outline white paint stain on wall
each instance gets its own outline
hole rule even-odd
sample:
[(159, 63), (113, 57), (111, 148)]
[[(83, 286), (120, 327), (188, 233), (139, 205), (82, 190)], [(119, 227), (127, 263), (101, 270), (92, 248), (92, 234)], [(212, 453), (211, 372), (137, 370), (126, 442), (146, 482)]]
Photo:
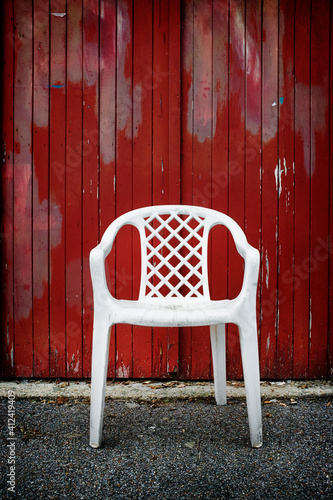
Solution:
[(119, 2), (118, 6), (117, 29), (118, 27), (117, 37), (118, 41), (117, 50), (117, 87), (118, 91), (117, 108), (117, 128), (124, 131), (127, 139), (132, 139), (132, 109), (134, 118), (133, 121), (134, 125), (133, 136), (137, 135), (138, 124), (141, 123), (142, 117), (141, 109), (142, 105), (142, 89), (140, 83), (135, 86), (132, 94), (132, 80), (131, 75), (126, 76), (126, 61), (128, 51), (132, 42), (132, 29), (127, 5), (123, 2)]
[(270, 346), (270, 333), (269, 333), (267, 338), (266, 347), (266, 353), (268, 353)]
[(311, 342), (312, 326), (312, 310), (311, 312), (312, 300), (311, 296), (310, 294), (309, 307), (309, 338)]
[(286, 160), (284, 157), (283, 161), (283, 165), (281, 165), (281, 161), (279, 158), (279, 161), (274, 171), (276, 185), (276, 189), (278, 193), (279, 198), (280, 197), (282, 190), (282, 176), (283, 172), (286, 178), (287, 174), (287, 169)]
[(80, 360), (80, 354), (78, 350), (77, 352), (77, 362), (76, 362), (74, 367), (73, 370), (74, 373), (79, 373), (80, 363), (81, 365)]
[(276, 185), (276, 189), (280, 197), (280, 164), (280, 159), (279, 162), (276, 166), (275, 170), (274, 171)]
[(70, 363), (67, 363), (67, 371), (70, 371), (74, 373), (79, 373), (79, 369), (81, 364), (80, 359), (80, 354), (78, 350), (77, 353), (77, 361), (75, 361), (75, 354), (73, 354), (71, 359)]
[(117, 377), (122, 378), (129, 378), (130, 376), (130, 367), (127, 366), (126, 367), (122, 361), (117, 370)]
[[(316, 167), (316, 137), (319, 132), (325, 133), (327, 125), (327, 119), (328, 99), (327, 94), (320, 85), (312, 85), (310, 86), (301, 82), (296, 82), (295, 86), (296, 104), (301, 103), (297, 106), (296, 125), (296, 132), (299, 136), (303, 145), (303, 159), (302, 164), (308, 176), (313, 175)], [(311, 142), (311, 151), (307, 148)], [(309, 126), (311, 117), (311, 128)]]

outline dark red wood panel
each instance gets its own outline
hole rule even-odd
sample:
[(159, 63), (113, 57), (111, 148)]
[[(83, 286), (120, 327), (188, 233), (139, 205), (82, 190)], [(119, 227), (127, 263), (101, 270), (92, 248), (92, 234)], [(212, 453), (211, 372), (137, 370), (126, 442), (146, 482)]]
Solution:
[[(93, 321), (93, 300), (89, 264), (89, 252), (98, 242), (99, 192), (99, 112), (100, 108), (99, 97), (99, 21), (100, 13), (98, 0), (83, 0), (83, 39), (82, 43), (83, 59), (83, 108), (82, 153), (82, 220), (83, 284), (83, 338), (86, 357), (90, 357)], [(74, 336), (72, 351), (69, 361), (72, 365), (72, 371), (76, 365), (80, 366), (81, 353), (80, 336)]]
[(49, 193), (48, 189), (49, 179), (48, 163), (49, 153), (49, 87), (50, 83), (49, 74), (50, 49), (49, 44), (49, 13), (43, 1), (37, 0), (34, 4), (34, 36), (33, 40), (34, 54), (34, 78), (33, 113), (33, 143), (32, 176), (33, 214), (32, 224), (33, 236), (32, 240), (33, 250), (33, 327), (34, 343), (33, 347), (34, 359), (34, 377), (47, 377), (49, 373), (49, 251)]
[[(332, 247), (330, 237), (332, 225), (332, 176), (330, 172), (332, 140), (332, 7), (329, 1), (292, 0), (166, 0), (51, 0), (46, 4), (38, 0), (14, 0), (3, 3), (2, 142), (3, 146), (1, 242), (3, 271), (1, 357), (3, 376), (80, 378), (90, 376), (93, 315), (93, 300), (88, 256), (114, 218), (130, 210), (150, 204), (172, 203), (197, 204), (229, 213), (244, 230), (250, 243), (260, 250), (261, 262), (257, 304), (262, 378), (323, 377), (332, 375)], [(209, 328), (153, 329), (119, 325), (112, 329), (108, 376), (122, 378), (163, 378), (174, 374), (183, 379), (207, 379), (212, 377)], [(238, 295), (243, 277), (243, 265), (226, 230), (214, 228), (209, 248), (210, 289), (213, 300)], [(123, 229), (105, 266), (110, 291), (119, 298), (136, 298), (139, 288), (140, 262), (138, 235), (132, 228)], [(229, 324), (227, 338), (228, 378), (242, 377), (237, 327)]]
[[(230, 4), (229, 73), (229, 140), (228, 147), (229, 153), (228, 191), (229, 200), (228, 213), (244, 230), (245, 184), (245, 142), (246, 138), (245, 127), (245, 68), (246, 45), (245, 31), (246, 21), (244, 0), (238, 0)], [(233, 298), (237, 296), (241, 288), (243, 273), (242, 260), (237, 251), (230, 234), (228, 245), (229, 270), (228, 279), (228, 298)], [(241, 372), (239, 337), (238, 328), (234, 325), (228, 325), (227, 346), (228, 351), (227, 364), (227, 376), (233, 378), (240, 378)]]
[[(181, 69), (182, 95), (181, 122), (181, 136), (182, 140), (181, 147), (181, 204), (193, 204), (192, 156), (193, 144), (193, 105), (194, 97), (193, 86), (194, 56), (193, 52), (194, 20), (194, 8), (192, 0), (189, 0), (182, 3), (182, 22), (183, 28), (182, 33), (181, 58), (182, 62)], [(179, 345), (179, 351), (180, 373), (182, 378), (187, 379), (191, 379), (192, 355), (191, 349), (192, 341), (192, 328), (180, 328)]]
[[(132, 209), (133, 195), (133, 125), (132, 114), (134, 98), (133, 91), (132, 69), (133, 59), (133, 6), (131, 1), (127, 0), (117, 1), (117, 105), (116, 176), (115, 180), (116, 190), (116, 217)], [(131, 246), (132, 242), (132, 228), (126, 227), (123, 231), (123, 237), (120, 243), (116, 248), (116, 269), (119, 287), (116, 291), (118, 298), (132, 299), (132, 280), (125, 277), (133, 275)], [(121, 325), (116, 328), (116, 373), (118, 377), (123, 378), (132, 377), (133, 373), (132, 359), (133, 337), (133, 330), (131, 325)]]
[[(332, 240), (330, 237), (329, 264), (330, 273), (329, 278), (329, 308), (328, 349), (328, 376), (333, 377), (333, 340), (332, 336), (333, 322), (333, 261), (332, 257), (333, 251), (332, 244)], [(332, 173), (333, 167), (333, 160), (332, 156), (333, 148), (333, 109), (332, 105), (333, 99), (333, 76), (332, 72), (333, 64), (333, 35), (332, 24), (333, 10), (331, 4), (330, 21), (331, 25), (330, 34), (330, 111), (330, 129), (330, 170), (329, 168), (330, 176), (330, 200), (332, 200), (333, 188), (333, 177)], [(330, 212), (329, 217), (330, 223), (329, 234), (333, 235), (333, 205), (331, 201), (330, 206)]]
[[(169, 107), (169, 131), (168, 135), (169, 141), (168, 147), (169, 151), (168, 180), (169, 185), (168, 200), (169, 204), (180, 204), (180, 198), (181, 178), (180, 167), (181, 157), (180, 153), (181, 145), (181, 84), (180, 79), (181, 57), (180, 49), (181, 45), (181, 4), (179, 0), (175, 0), (169, 4), (169, 45), (168, 50), (169, 56), (168, 67), (169, 89), (168, 103)], [(179, 328), (168, 329), (167, 369), (167, 374), (179, 374)]]
[(294, 29), (294, 2), (282, 0), (280, 4), (279, 19), (279, 91), (278, 98), (279, 120), (279, 163), (278, 228), (278, 306), (277, 329), (277, 378), (285, 378), (292, 372), (293, 338), (293, 315), (294, 311), (293, 288), (285, 278), (286, 273), (293, 273), (294, 233), (294, 174), (295, 168), (294, 145), (294, 40), (295, 36)]
[(263, 35), (262, 48), (262, 215), (261, 232), (262, 236), (261, 267), (261, 330), (260, 347), (261, 373), (263, 377), (275, 378), (277, 365), (276, 337), (277, 321), (277, 257), (278, 213), (279, 175), (280, 169), (278, 158), (278, 53), (278, 3), (273, 0), (264, 0), (263, 5), (262, 31)]
[[(211, 208), (211, 191), (205, 199), (196, 194), (203, 188), (209, 189), (211, 181), (212, 157), (212, 133), (213, 119), (212, 96), (212, 58), (213, 36), (213, 14), (212, 1), (203, 2), (194, 0), (194, 27), (193, 50), (194, 55), (193, 74), (193, 151), (192, 164), (193, 204)], [(209, 327), (194, 327), (192, 331), (192, 366), (191, 379), (210, 378), (210, 359), (211, 353), (209, 331)]]
[[(82, 304), (83, 300), (82, 289), (82, 198), (83, 185), (82, 164), (91, 148), (98, 146), (98, 125), (94, 134), (91, 130), (82, 134), (83, 115), (82, 68), (83, 51), (82, 46), (82, 0), (76, 0), (68, 3), (67, 8), (67, 67), (66, 100), (66, 183), (65, 187), (66, 203), (66, 228), (65, 232), (66, 246), (66, 362), (67, 376), (71, 378), (82, 377), (85, 364), (82, 349), (82, 341), (87, 342), (87, 334), (82, 338)], [(89, 341), (85, 352), (87, 357), (91, 358), (91, 345)], [(89, 289), (90, 282), (86, 287), (86, 293)]]
[[(169, 204), (180, 204), (181, 186), (181, 173), (180, 169), (181, 157), (181, 30), (182, 26), (181, 11), (181, 4), (180, 0), (175, 0), (169, 4), (169, 45), (168, 50), (169, 56), (168, 67), (169, 89), (169, 165), (168, 173), (169, 191)], [(161, 74), (161, 78), (167, 76)], [(169, 350), (169, 356), (173, 357)]]
[[(137, 208), (152, 205), (152, 136), (153, 132), (152, 99), (154, 89), (159, 87), (161, 75), (154, 72), (152, 47), (153, 33), (153, 8), (151, 0), (134, 6), (133, 83), (134, 88), (133, 99), (133, 208)], [(133, 376), (137, 378), (150, 378), (152, 371), (152, 329), (148, 327), (139, 327), (133, 326)], [(133, 254), (133, 282), (135, 290), (139, 290), (140, 282), (140, 266), (141, 252), (139, 251)]]
[(66, 100), (66, 14), (66, 2), (53, 0), (50, 6), (51, 10), (50, 25), (50, 119), (50, 145), (49, 202), (49, 239), (50, 265), (49, 278), (50, 300), (50, 376), (55, 377), (66, 376), (66, 345), (65, 288), (66, 271), (65, 264), (65, 196), (66, 136), (65, 132)]
[[(101, 3), (100, 20), (100, 113), (99, 133), (100, 161), (99, 184), (99, 208), (100, 212), (99, 227), (99, 239), (115, 216), (115, 175), (116, 127), (116, 37), (117, 18), (116, 0)], [(116, 357), (114, 328), (113, 328), (110, 341), (108, 376), (115, 378), (115, 369)], [(110, 291), (114, 296), (115, 290), (115, 260), (113, 251), (110, 261), (109, 258), (106, 265), (107, 271), (107, 278)], [(85, 347), (85, 376), (90, 376), (91, 351), (90, 345)]]
[(308, 377), (309, 347), (309, 322), (310, 316), (309, 275), (303, 267), (309, 256), (310, 217), (310, 95), (310, 0), (306, 1), (297, 0), (295, 6), (295, 14), (297, 22), (295, 24), (295, 163), (295, 177), (294, 200), (295, 206), (294, 229), (294, 273), (286, 271), (283, 275), (286, 283), (293, 288), (294, 296), (294, 324), (293, 347), (293, 376), (297, 378), (304, 378)]
[(14, 285), (15, 351), (15, 376), (29, 377), (33, 375), (33, 342), (32, 319), (32, 296), (33, 290), (32, 271), (32, 138), (33, 94), (32, 90), (33, 80), (33, 64), (32, 6), (17, 0), (14, 4), (14, 28), (17, 34), (15, 38), (14, 49), (15, 56), (14, 65), (14, 182)]
[[(169, 49), (169, 2), (164, 2), (154, 1), (153, 16), (153, 75), (158, 76), (158, 80), (154, 79), (152, 110), (153, 115), (152, 156), (153, 163), (152, 168), (152, 185), (153, 195), (152, 199), (154, 205), (164, 204), (168, 204), (169, 192), (169, 88), (169, 59), (168, 55)], [(155, 378), (160, 378), (166, 375), (167, 371), (168, 328), (154, 328), (152, 342), (152, 373)]]
[(3, 285), (1, 291), (2, 324), (1, 329), (1, 341), (2, 347), (0, 351), (1, 371), (2, 376), (15, 376), (14, 327), (14, 305), (13, 301), (14, 281), (14, 234), (13, 230), (14, 202), (14, 113), (13, 105), (14, 99), (14, 46), (15, 42), (13, 6), (12, 2), (5, 2), (2, 8), (4, 28), (1, 39), (4, 52), (2, 88), (2, 128), (3, 138), (2, 193), (1, 248), (2, 254), (1, 265)]
[(319, 377), (321, 373), (327, 373), (328, 292), (328, 277), (329, 273), (328, 258), (320, 262), (313, 257), (322, 239), (326, 240), (329, 230), (329, 138), (328, 134), (329, 116), (329, 47), (330, 7), (329, 2), (319, 1), (312, 5), (311, 14), (311, 109), (310, 122), (311, 188), (310, 201), (311, 205), (310, 224), (310, 252), (309, 261), (305, 265), (310, 275), (310, 304), (309, 339), (309, 377)]
[[(245, 118), (246, 122), (245, 127), (246, 131), (245, 146), (245, 213), (245, 230), (247, 238), (250, 244), (261, 251), (262, 246), (261, 233), (261, 178), (262, 174), (261, 165), (262, 133), (262, 103), (261, 99), (262, 91), (262, 39), (261, 34), (262, 16), (261, 1), (257, 0), (252, 2), (246, 2), (245, 10), (246, 21), (245, 62), (246, 60), (245, 99)], [(257, 317), (258, 333), (260, 333), (260, 325), (261, 315), (260, 302), (261, 296), (261, 279), (259, 275), (259, 280), (257, 296)]]
[[(217, 2), (213, 1), (212, 74), (212, 162), (211, 183), (200, 189), (200, 196), (205, 197), (211, 196), (211, 208), (228, 214), (228, 132), (229, 108), (228, 103), (229, 79), (225, 67), (229, 67), (229, 13), (228, 2)], [(227, 244), (228, 238), (227, 232), (219, 228), (212, 232), (211, 251), (211, 269), (210, 286), (211, 298), (215, 300), (227, 298), (228, 270)], [(211, 374), (214, 369), (211, 362)]]

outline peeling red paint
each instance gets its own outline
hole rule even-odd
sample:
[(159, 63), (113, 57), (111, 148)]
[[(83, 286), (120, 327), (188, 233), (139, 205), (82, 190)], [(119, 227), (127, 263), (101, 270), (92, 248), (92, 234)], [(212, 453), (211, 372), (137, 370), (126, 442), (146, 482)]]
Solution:
[(117, 19), (116, 4), (111, 2), (101, 1), (101, 8), (100, 28), (101, 38), (100, 69), (100, 123), (101, 145), (100, 149), (101, 159), (105, 165), (109, 165), (114, 161), (115, 155), (115, 146), (114, 142), (115, 132), (115, 94), (116, 72), (116, 29)]
[(133, 112), (136, 117), (136, 126), (133, 132), (134, 137), (136, 134), (137, 128), (142, 119), (141, 112), (143, 92), (142, 83), (137, 83), (132, 89), (132, 59), (128, 57), (131, 52), (128, 47), (132, 45), (132, 38), (131, 25), (129, 17), (128, 8), (126, 2), (122, 1), (118, 3), (118, 9), (117, 18), (118, 24), (117, 63), (117, 75), (118, 85), (121, 90), (121, 94), (117, 108), (117, 125), (119, 130), (123, 130), (127, 139), (131, 138), (132, 134), (131, 120)]

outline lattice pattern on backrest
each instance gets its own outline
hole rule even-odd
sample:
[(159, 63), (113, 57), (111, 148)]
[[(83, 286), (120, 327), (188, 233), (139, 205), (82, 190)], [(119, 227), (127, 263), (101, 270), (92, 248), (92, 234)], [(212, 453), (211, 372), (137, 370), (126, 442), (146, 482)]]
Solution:
[(143, 219), (146, 248), (146, 254), (143, 261), (146, 271), (140, 293), (141, 297), (158, 298), (180, 298), (201, 297), (209, 295), (207, 281), (207, 274), (206, 251), (207, 241), (204, 224), (205, 219), (196, 215), (168, 213), (154, 214)]

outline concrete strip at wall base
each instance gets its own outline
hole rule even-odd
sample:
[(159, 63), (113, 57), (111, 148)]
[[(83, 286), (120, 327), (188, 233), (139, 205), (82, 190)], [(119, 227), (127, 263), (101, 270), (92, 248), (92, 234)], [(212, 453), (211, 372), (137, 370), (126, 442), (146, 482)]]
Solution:
[[(107, 383), (106, 392), (106, 399), (136, 401), (145, 401), (149, 402), (199, 399), (206, 399), (214, 396), (213, 382), (193, 382), (171, 381), (162, 382), (148, 381), (113, 381)], [(56, 382), (22, 380), (20, 381), (0, 381), (0, 398), (6, 398), (9, 391), (14, 391), (16, 399), (36, 398), (41, 399), (53, 399), (60, 396), (79, 399), (90, 397), (90, 383), (86, 381), (64, 381)], [(333, 381), (293, 381), (271, 382), (263, 381), (261, 385), (261, 394), (263, 402), (278, 399), (293, 399), (311, 397), (333, 397)], [(232, 399), (245, 398), (245, 391), (243, 382), (227, 382), (227, 398)]]

